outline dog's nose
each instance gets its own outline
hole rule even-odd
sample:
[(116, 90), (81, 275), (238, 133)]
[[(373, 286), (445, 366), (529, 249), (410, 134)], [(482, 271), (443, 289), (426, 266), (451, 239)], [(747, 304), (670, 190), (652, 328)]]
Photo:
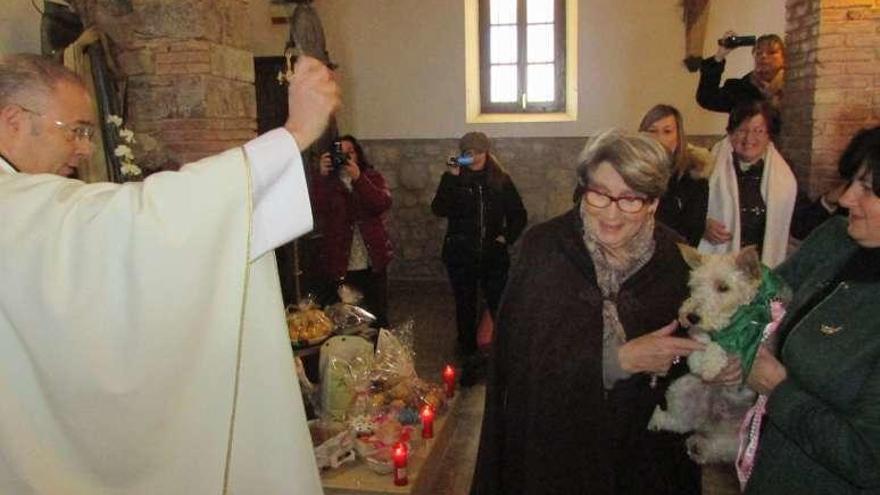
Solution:
[(690, 324), (695, 325), (699, 324), (700, 320), (701, 319), (699, 315), (695, 313), (688, 313), (686, 317), (688, 321)]

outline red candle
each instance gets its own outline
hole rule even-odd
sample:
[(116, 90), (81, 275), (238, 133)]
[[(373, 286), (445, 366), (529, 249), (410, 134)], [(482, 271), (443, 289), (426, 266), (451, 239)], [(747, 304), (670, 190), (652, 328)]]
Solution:
[(408, 484), (407, 471), (407, 461), (408, 453), (406, 445), (403, 443), (397, 442), (392, 449), (392, 457), (394, 468), (394, 485), (399, 486), (404, 486)]
[(425, 405), (422, 409), (420, 413), (421, 420), (422, 424), (422, 438), (427, 439), (433, 438), (433, 427), (434, 419), (435, 415), (433, 409), (430, 405)]
[(445, 385), (447, 399), (453, 397), (455, 392), (455, 382), (456, 374), (455, 370), (451, 365), (447, 364), (442, 374)]

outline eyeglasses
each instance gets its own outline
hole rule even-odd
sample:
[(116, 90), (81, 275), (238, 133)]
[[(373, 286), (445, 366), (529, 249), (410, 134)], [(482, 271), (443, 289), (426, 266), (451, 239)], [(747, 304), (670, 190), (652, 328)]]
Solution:
[(648, 202), (647, 198), (635, 196), (625, 196), (615, 197), (593, 189), (587, 188), (585, 195), (585, 200), (590, 205), (599, 208), (605, 208), (611, 205), (611, 203), (616, 203), (619, 210), (625, 213), (636, 213), (642, 210)]
[(759, 128), (749, 129), (740, 128), (735, 130), (734, 133), (735, 136), (740, 138), (745, 137), (752, 135), (759, 138), (765, 137), (768, 133), (767, 129), (763, 128)]
[(65, 134), (67, 141), (71, 142), (75, 140), (82, 140), (90, 142), (93, 142), (96, 131), (95, 127), (87, 124), (79, 124), (75, 125), (51, 119), (42, 113), (30, 109), (19, 105), (20, 108), (25, 111), (34, 115), (45, 118), (57, 128), (61, 129)]

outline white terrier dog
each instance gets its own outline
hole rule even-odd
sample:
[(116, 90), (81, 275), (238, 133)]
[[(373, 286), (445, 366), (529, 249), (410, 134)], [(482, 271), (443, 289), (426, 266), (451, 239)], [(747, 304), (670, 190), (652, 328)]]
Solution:
[(680, 245), (684, 259), (692, 269), (689, 281), (691, 295), (682, 305), (679, 312), (679, 321), (688, 328), (691, 337), (706, 344), (705, 350), (694, 352), (688, 357), (688, 364), (691, 372), (672, 383), (666, 393), (667, 409), (656, 408), (648, 426), (650, 430), (667, 430), (680, 433), (695, 432), (687, 440), (688, 455), (697, 463), (732, 462), (736, 459), (739, 443), (737, 434), (744, 415), (756, 399), (756, 393), (742, 385), (724, 385), (705, 383), (716, 377), (728, 363), (728, 353), (710, 338), (710, 333), (725, 330), (740, 307), (753, 302), (762, 284), (762, 269), (757, 250), (754, 246), (747, 247), (735, 254), (715, 255), (703, 255), (690, 246)]

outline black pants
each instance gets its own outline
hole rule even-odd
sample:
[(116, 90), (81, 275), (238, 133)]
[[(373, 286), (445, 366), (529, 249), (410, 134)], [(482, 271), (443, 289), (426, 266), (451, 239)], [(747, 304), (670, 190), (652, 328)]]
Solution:
[(478, 349), (476, 332), (478, 321), (479, 298), (481, 290), (490, 311), (494, 315), (497, 311), (501, 296), (507, 280), (507, 275), (510, 262), (505, 252), (504, 255), (486, 259), (452, 263), (447, 261), (446, 267), (455, 299), (456, 307), (457, 339), (457, 352), (460, 357), (464, 358), (475, 355)]

